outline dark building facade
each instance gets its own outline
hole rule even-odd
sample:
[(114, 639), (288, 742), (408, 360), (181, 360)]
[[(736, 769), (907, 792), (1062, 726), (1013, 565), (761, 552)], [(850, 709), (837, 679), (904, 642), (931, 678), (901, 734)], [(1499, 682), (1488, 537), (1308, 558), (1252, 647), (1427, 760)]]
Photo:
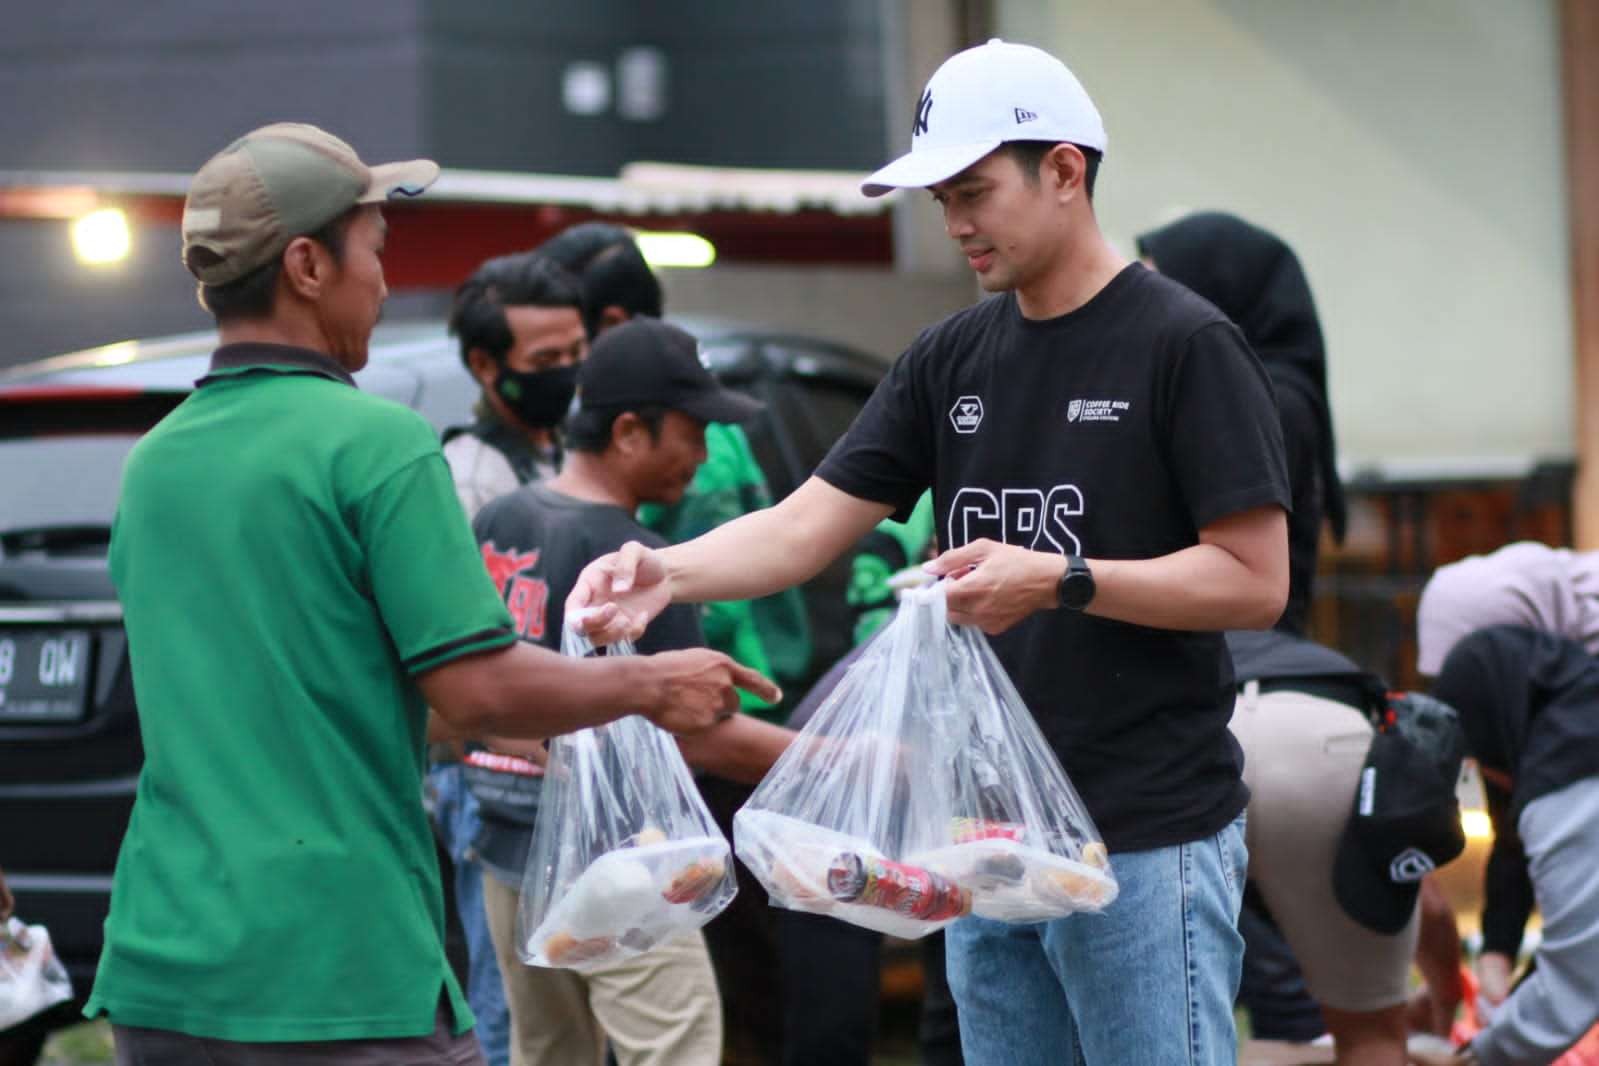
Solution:
[[(368, 159), (427, 155), (450, 167), (612, 176), (628, 161), (867, 170), (879, 164), (888, 140), (884, 51), (884, 3), (832, 0), (784, 6), (715, 0), (663, 5), (634, 0), (470, 0), (388, 0), (382, 4), (285, 0), (269, 5), (220, 5), (194, 0), (144, 0), (136, 5), (99, 1), (66, 5), (7, 4), (0, 42), (0, 91), (11, 105), (0, 112), (0, 170), (192, 171), (227, 140), (254, 126), (285, 119), (315, 122), (349, 139)], [(0, 364), (129, 337), (207, 325), (177, 260), (177, 236), (170, 227), (140, 229), (128, 261), (90, 269), (73, 259), (65, 222), (0, 221)], [(430, 303), (423, 297), (397, 301), (396, 314)]]

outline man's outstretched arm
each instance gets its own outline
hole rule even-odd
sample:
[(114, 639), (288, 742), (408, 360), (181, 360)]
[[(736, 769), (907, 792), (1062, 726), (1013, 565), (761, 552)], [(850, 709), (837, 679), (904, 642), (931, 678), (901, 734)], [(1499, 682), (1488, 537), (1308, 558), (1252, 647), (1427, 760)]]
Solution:
[(418, 679), (425, 698), (449, 733), (459, 737), (499, 736), (534, 739), (559, 735), (638, 713), (673, 733), (692, 733), (707, 728), (737, 712), (740, 687), (772, 703), (782, 696), (773, 682), (719, 653), (700, 648), (649, 655), (578, 659), (521, 641), (508, 647), (458, 658), (421, 674)]
[(777, 505), (745, 515), (692, 540), (663, 549), (650, 549), (633, 541), (619, 551), (597, 559), (585, 567), (566, 603), (566, 612), (599, 644), (637, 636), (668, 603), (758, 598), (804, 582), (823, 569), (892, 512), (892, 507), (850, 495), (813, 476)]

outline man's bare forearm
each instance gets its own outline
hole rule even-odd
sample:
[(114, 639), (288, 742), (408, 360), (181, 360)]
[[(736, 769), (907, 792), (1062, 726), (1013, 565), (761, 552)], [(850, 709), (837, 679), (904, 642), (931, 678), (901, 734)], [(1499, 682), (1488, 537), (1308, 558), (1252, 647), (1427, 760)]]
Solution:
[[(1288, 559), (1285, 516), (1279, 507), (1262, 507), (1217, 521), (1199, 531), (1199, 543), (1155, 558), (1127, 560), (1087, 559), (1095, 590), (1085, 609), (1089, 614), (1153, 628), (1195, 631), (1268, 628), (1281, 616), (1288, 592)], [(1036, 611), (1056, 609), (1059, 603), (1058, 585), (1068, 565), (1064, 556), (980, 538), (947, 551), (925, 565), (927, 570), (948, 578), (947, 600), (952, 621), (979, 626), (990, 634), (1003, 632)]]
[(817, 574), (892, 511), (891, 507), (852, 497), (813, 477), (774, 507), (750, 513), (686, 542), (663, 549), (659, 553), (667, 568), (674, 602), (693, 602), (754, 599), (798, 585)]
[(1196, 631), (1269, 628), (1279, 620), (1286, 602), (1286, 572), (1279, 583), (1272, 575), (1255, 572), (1223, 548), (1202, 543), (1152, 560), (1089, 560), (1097, 591), (1086, 613), (1153, 628)]
[(509, 647), (456, 660), (427, 673), (420, 679), (424, 694), (440, 719), (446, 737), (498, 735), (527, 739), (547, 738), (608, 722), (652, 705), (658, 698), (655, 677), (646, 657), (572, 658), (523, 641)]

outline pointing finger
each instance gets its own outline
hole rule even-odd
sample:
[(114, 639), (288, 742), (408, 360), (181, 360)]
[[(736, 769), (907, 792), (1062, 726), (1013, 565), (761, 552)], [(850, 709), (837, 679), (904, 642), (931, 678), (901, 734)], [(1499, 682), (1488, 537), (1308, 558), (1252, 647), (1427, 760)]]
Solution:
[(729, 659), (733, 681), (736, 686), (749, 692), (766, 702), (775, 704), (782, 699), (782, 690), (771, 680), (761, 673)]

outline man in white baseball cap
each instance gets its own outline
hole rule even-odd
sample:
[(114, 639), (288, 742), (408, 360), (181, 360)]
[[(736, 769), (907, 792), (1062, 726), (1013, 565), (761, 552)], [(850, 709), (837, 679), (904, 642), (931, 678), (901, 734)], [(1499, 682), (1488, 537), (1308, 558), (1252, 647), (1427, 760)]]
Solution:
[(1223, 313), (1179, 284), (1122, 257), (1100, 234), (1090, 195), (1107, 138), (1097, 108), (1064, 64), (1036, 48), (994, 40), (948, 59), (917, 101), (910, 152), (870, 177), (863, 191), (927, 187), (984, 290), (998, 294), (922, 332), (810, 480), (774, 507), (726, 524), (696, 540), (653, 551), (635, 543), (589, 566), (567, 606), (615, 605), (593, 629), (602, 640), (634, 632), (666, 603), (760, 596), (810, 577), (889, 514), (905, 515), (931, 485), (944, 553), (927, 568), (947, 579), (950, 620), (983, 628), (1079, 792), (1108, 848), (1121, 893), (1101, 914), (1016, 926), (969, 916), (947, 930), (948, 977), (958, 1005), (964, 1055), (969, 1066), (1087, 1062), (1234, 1066), (1237, 1052), (1232, 1010), (1243, 950), (1236, 928), (1245, 875), (1243, 759), (1227, 728), (1234, 692), (1223, 630), (1269, 628), (1282, 613), (1288, 591), (1287, 480), (1278, 416), (1264, 368)]
[(996, 40), (956, 54), (938, 69), (919, 99), (913, 123), (911, 151), (874, 173), (862, 186), (866, 196), (880, 196), (896, 188), (926, 188), (953, 177), (1009, 142), (1070, 143), (1097, 158), (1105, 153), (1106, 136), (1101, 116), (1079, 81), (1062, 62), (1038, 48)]

